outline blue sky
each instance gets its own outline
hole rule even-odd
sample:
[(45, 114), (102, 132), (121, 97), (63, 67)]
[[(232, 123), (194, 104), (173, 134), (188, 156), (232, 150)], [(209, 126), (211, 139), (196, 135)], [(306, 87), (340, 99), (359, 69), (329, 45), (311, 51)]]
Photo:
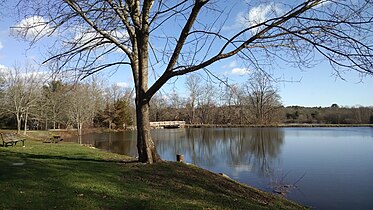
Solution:
[[(305, 71), (286, 66), (281, 66), (271, 71), (275, 77), (289, 82), (280, 82), (275, 84), (278, 88), (282, 101), (285, 106), (293, 105), (310, 106), (329, 106), (334, 103), (344, 106), (354, 106), (358, 105), (369, 106), (373, 106), (373, 97), (371, 92), (373, 91), (373, 76), (368, 76), (362, 79), (358, 73), (354, 72), (347, 72), (342, 75), (345, 80), (340, 79), (333, 75), (333, 71), (326, 61), (312, 68), (306, 69)], [(5, 14), (0, 20), (0, 66), (11, 67), (17, 64), (23, 65), (27, 63), (40, 63), (44, 58), (43, 54), (46, 46), (48, 48), (48, 42), (41, 43), (30, 48), (29, 43), (24, 41), (18, 40), (10, 35), (10, 27), (18, 24), (15, 18), (10, 15)], [(228, 76), (230, 81), (234, 83), (241, 83), (247, 80), (250, 74), (250, 70), (246, 68), (240, 60), (236, 59), (229, 59), (229, 60), (218, 62), (209, 68), (219, 75)], [(128, 68), (119, 70), (114, 73), (109, 71), (103, 73), (111, 83), (127, 84), (133, 86), (130, 72)], [(184, 85), (184, 78), (180, 76), (177, 80), (173, 80), (162, 90), (167, 93), (175, 89), (180, 92), (185, 92)], [(236, 27), (242, 14), (247, 14), (248, 8), (243, 9), (239, 5), (232, 8), (233, 12), (234, 10), (229, 27)]]

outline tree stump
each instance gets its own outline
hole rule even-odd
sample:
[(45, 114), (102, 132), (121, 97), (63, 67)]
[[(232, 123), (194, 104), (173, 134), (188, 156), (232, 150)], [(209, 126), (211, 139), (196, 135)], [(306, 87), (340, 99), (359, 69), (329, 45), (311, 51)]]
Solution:
[(177, 153), (176, 158), (177, 162), (184, 162), (184, 155), (178, 154)]

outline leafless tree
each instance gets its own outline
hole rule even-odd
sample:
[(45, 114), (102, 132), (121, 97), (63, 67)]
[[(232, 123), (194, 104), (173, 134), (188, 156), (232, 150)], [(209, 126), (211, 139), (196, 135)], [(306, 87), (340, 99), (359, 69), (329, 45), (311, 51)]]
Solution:
[(74, 84), (69, 90), (67, 94), (67, 98), (69, 106), (67, 107), (68, 117), (70, 118), (70, 122), (74, 122), (76, 126), (78, 131), (78, 135), (82, 135), (83, 124), (91, 122), (95, 114), (95, 94), (97, 94), (96, 90), (89, 84)]
[(5, 84), (5, 92), (2, 103), (1, 109), (6, 112), (12, 114), (16, 117), (17, 125), (17, 132), (20, 134), (22, 119), (24, 123), (24, 132), (26, 135), (27, 128), (27, 124), (29, 115), (32, 108), (36, 106), (37, 102), (40, 97), (42, 81), (42, 77), (36, 72), (32, 70), (32, 66), (30, 64), (24, 68), (17, 66), (13, 68), (3, 70), (2, 79)]
[(187, 108), (190, 121), (189, 122), (190, 124), (194, 124), (195, 122), (195, 109), (197, 105), (197, 101), (201, 94), (202, 88), (201, 90), (201, 85), (202, 79), (196, 74), (191, 74), (187, 76), (185, 84), (187, 89), (188, 92), (189, 90), (189, 94)]
[(244, 96), (244, 92), (239, 84), (232, 84), (234, 85), (225, 86), (222, 97), (223, 101), (222, 107), (224, 107), (222, 110), (225, 121), (221, 123), (227, 123), (232, 124), (230, 123), (242, 124), (243, 122), (243, 114), (242, 112), (244, 104), (243, 101), (245, 97)]
[[(326, 0), (285, 1), (285, 3), (268, 3), (268, 1), (248, 1), (248, 14), (241, 17), (239, 27), (224, 30), (224, 26), (229, 27), (226, 23), (232, 18), (231, 9), (227, 1), (209, 0), (178, 0), (174, 1), (152, 0), (52, 0), (48, 1), (36, 0), (20, 0), (19, 13), (35, 24), (20, 24), (13, 28), (13, 33), (26, 37), (34, 43), (46, 36), (58, 41), (48, 49), (53, 49), (47, 62), (57, 62), (59, 71), (74, 71), (82, 78), (104, 69), (130, 66), (136, 91), (137, 143), (140, 162), (152, 163), (160, 160), (150, 135), (149, 116), (149, 101), (156, 92), (172, 78), (202, 69), (206, 70), (212, 63), (235, 56), (245, 59), (249, 68), (265, 70), (269, 63), (279, 59), (298, 66), (309, 66), (321, 56), (328, 59), (338, 75), (345, 69), (355, 70), (363, 74), (372, 74), (372, 10), (372, 2), (365, 0), (348, 0), (344, 1)], [(149, 69), (159, 69), (154, 72), (155, 81), (149, 85)], [(264, 13), (256, 18), (251, 17), (258, 12)]]
[(66, 101), (67, 103), (66, 96), (67, 89), (61, 80), (53, 80), (43, 86), (43, 93), (42, 91), (43, 98), (43, 102), (44, 106), (41, 111), (45, 111), (46, 112), (50, 115), (49, 119), (45, 119), (46, 121), (51, 120), (53, 124), (53, 129), (59, 128), (59, 123), (62, 121), (61, 118), (63, 116), (64, 108), (65, 107), (67, 106)]
[(359, 106), (361, 107), (356, 107), (352, 108), (353, 115), (355, 119), (353, 119), (354, 122), (360, 124), (368, 124), (369, 122), (369, 118), (371, 113), (371, 109), (368, 107), (363, 107)]
[(201, 86), (200, 98), (197, 98), (197, 115), (202, 123), (207, 124), (212, 121), (211, 120), (214, 109), (213, 111), (214, 106), (215, 108), (217, 98), (215, 97), (217, 93), (216, 88), (213, 83), (209, 82), (208, 82)]
[(272, 85), (270, 79), (265, 75), (261, 73), (255, 73), (252, 77), (246, 84), (247, 98), (248, 116), (250, 123), (261, 125), (265, 125), (273, 123), (278, 121), (280, 117), (279, 112), (281, 104), (280, 97), (276, 89)]
[(169, 102), (168, 106), (172, 111), (172, 115), (170, 119), (168, 120), (180, 120), (182, 113), (181, 114), (182, 109), (185, 105), (185, 101), (183, 97), (178, 94), (176, 90), (172, 90), (174, 91), (170, 94), (168, 94), (168, 102)]
[(151, 110), (150, 115), (150, 119), (153, 121), (160, 121), (162, 120), (161, 116), (165, 114), (163, 112), (167, 107), (167, 102), (161, 92), (159, 92), (151, 98), (150, 105)]

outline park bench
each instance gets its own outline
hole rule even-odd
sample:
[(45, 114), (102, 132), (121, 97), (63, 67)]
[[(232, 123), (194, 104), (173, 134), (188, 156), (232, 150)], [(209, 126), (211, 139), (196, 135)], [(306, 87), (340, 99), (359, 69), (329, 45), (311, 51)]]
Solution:
[(24, 146), (24, 141), (26, 140), (25, 138), (17, 137), (18, 136), (14, 133), (0, 133), (2, 145), (4, 147), (17, 145), (16, 144), (21, 141), (22, 142), (22, 146)]

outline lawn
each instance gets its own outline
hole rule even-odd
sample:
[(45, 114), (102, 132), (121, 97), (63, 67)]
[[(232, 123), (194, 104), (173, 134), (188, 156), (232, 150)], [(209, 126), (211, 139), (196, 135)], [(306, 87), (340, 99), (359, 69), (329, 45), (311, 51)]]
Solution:
[(28, 140), (25, 147), (18, 145), (14, 147), (0, 147), (0, 209), (300, 209), (304, 208), (281, 197), (260, 191), (192, 165), (172, 162), (164, 162), (150, 165), (136, 162), (133, 158), (106, 152), (72, 143), (45, 144), (40, 141)]

